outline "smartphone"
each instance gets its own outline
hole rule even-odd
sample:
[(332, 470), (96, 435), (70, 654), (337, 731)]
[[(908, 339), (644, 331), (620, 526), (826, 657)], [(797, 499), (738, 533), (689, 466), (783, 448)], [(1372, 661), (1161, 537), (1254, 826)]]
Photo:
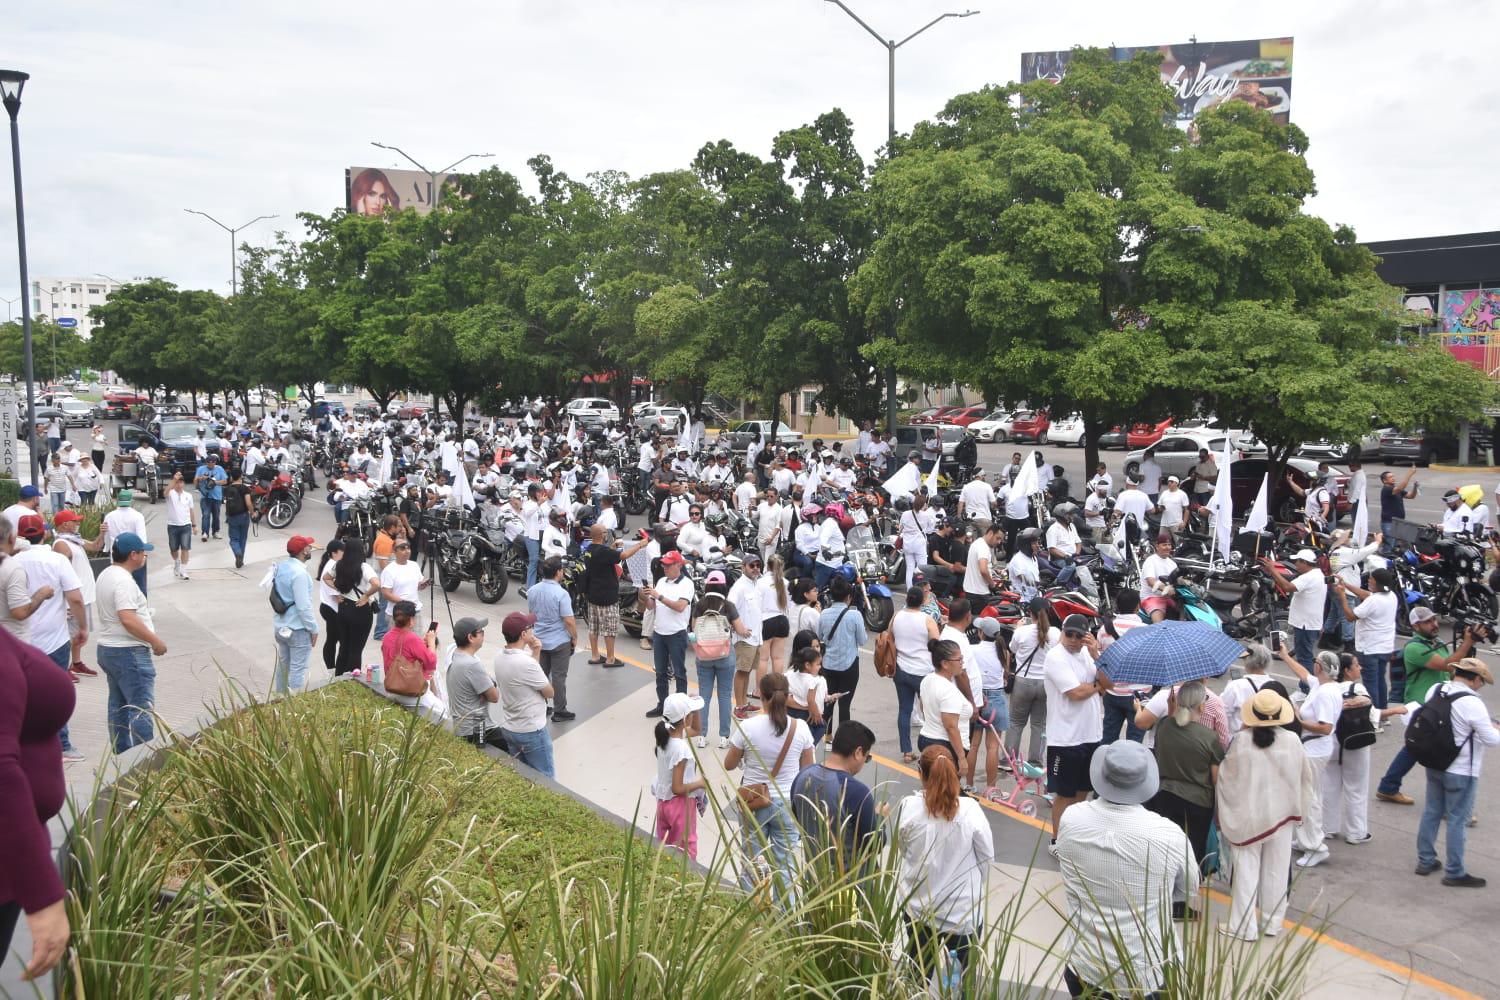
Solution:
[(428, 631), (432, 632), (436, 632), (438, 629), (438, 623), (435, 621), (429, 624)]
[(1273, 653), (1279, 653), (1281, 648), (1281, 632), (1278, 630), (1272, 630), (1270, 634), (1270, 648)]

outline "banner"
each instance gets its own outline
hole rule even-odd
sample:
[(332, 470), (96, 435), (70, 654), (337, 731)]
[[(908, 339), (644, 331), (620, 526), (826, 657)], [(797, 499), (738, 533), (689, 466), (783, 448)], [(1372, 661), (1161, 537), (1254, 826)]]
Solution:
[[(1293, 41), (1291, 37), (1214, 42), (1193, 41), (1153, 46), (1109, 48), (1116, 61), (1128, 61), (1142, 51), (1157, 51), (1162, 55), (1161, 80), (1172, 90), (1177, 106), (1175, 118), (1178, 126), (1188, 131), (1195, 116), (1225, 101), (1241, 101), (1271, 112), (1278, 124), (1290, 121)], [(1020, 83), (1038, 80), (1061, 81), (1072, 58), (1071, 51), (1022, 53)]]
[[(0, 388), (0, 477), (18, 479), (18, 436), (17, 393), (13, 387)], [(34, 446), (35, 440), (34, 435), (27, 445)]]
[[(346, 171), (346, 207), (350, 214), (378, 216), (388, 209), (395, 210), (415, 208), (421, 215), (431, 211), (431, 178), (424, 172), (416, 170), (350, 167)], [(437, 174), (439, 189), (448, 183), (453, 174)]]

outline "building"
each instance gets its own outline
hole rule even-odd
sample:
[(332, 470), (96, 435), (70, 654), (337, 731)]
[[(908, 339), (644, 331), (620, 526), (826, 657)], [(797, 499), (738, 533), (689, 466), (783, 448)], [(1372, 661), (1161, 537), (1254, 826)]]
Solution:
[(94, 325), (89, 316), (90, 307), (105, 304), (109, 294), (123, 287), (122, 283), (97, 274), (89, 277), (38, 277), (32, 281), (32, 312), (35, 317), (45, 317), (51, 320), (71, 318), (76, 321), (76, 329), (84, 339), (89, 339)]

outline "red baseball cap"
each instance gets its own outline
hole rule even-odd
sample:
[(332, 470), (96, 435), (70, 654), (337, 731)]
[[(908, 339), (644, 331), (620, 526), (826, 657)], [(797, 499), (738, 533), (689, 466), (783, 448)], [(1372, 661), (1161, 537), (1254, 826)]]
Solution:
[(684, 557), (680, 551), (676, 550), (672, 550), (664, 554), (661, 558), (662, 565), (682, 565), (685, 561)]
[(506, 616), (502, 623), (502, 632), (507, 642), (515, 642), (527, 629), (533, 627), (537, 618), (529, 613), (513, 612)]
[(318, 548), (314, 538), (309, 536), (297, 535), (288, 540), (287, 545), (287, 552), (291, 555), (297, 555), (309, 548)]
[(64, 509), (56, 514), (53, 519), (54, 525), (60, 525), (74, 523), (81, 523), (82, 517), (75, 511), (71, 509)]
[(42, 516), (37, 514), (28, 514), (20, 517), (17, 532), (20, 537), (33, 542), (38, 541), (45, 537), (46, 531), (46, 524)]

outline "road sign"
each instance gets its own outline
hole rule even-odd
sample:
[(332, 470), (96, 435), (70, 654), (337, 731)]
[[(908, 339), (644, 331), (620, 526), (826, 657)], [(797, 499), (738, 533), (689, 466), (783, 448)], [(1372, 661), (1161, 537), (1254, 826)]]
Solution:
[(67, 317), (60, 317), (55, 320), (55, 325), (62, 328), (76, 328), (78, 323), (77, 318)]
[(17, 434), (17, 394), (13, 388), (0, 388), (0, 476), (8, 478), (17, 478), (18, 445)]

